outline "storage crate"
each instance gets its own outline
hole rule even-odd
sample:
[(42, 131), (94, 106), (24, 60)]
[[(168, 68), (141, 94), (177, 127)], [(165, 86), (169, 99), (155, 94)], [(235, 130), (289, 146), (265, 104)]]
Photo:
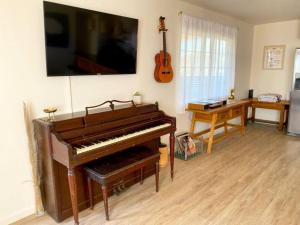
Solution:
[(182, 160), (189, 160), (203, 153), (203, 146), (204, 146), (203, 142), (203, 138), (199, 138), (195, 139), (196, 138), (191, 138), (187, 132), (183, 132), (176, 134), (175, 154), (175, 157)]

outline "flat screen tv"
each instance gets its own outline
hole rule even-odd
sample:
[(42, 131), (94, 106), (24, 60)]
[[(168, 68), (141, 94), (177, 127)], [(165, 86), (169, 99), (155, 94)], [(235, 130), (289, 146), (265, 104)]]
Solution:
[(137, 43), (138, 20), (136, 19), (119, 16), (95, 11), (58, 4), (44, 1), (44, 14), (47, 72), (48, 76), (92, 75), (134, 74), (136, 73)]

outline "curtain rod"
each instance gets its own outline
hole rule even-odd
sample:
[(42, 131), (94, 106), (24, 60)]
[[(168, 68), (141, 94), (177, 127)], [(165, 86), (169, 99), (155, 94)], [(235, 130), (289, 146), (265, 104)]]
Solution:
[[(227, 23), (229, 24), (225, 23), (221, 23), (217, 21), (210, 20), (210, 19), (203, 18), (196, 16), (192, 16), (194, 17), (208, 21), (221, 24), (223, 25), (230, 26), (236, 28), (239, 32), (239, 26), (238, 25)], [(178, 16), (180, 16), (184, 14), (184, 12), (183, 11), (179, 11), (178, 14)]]

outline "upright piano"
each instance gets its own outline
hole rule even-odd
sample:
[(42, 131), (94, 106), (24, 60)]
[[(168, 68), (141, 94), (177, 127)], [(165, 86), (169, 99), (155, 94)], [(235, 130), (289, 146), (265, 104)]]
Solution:
[[(82, 166), (90, 162), (129, 148), (133, 146), (144, 146), (154, 149), (158, 149), (160, 142), (160, 137), (169, 133), (170, 149), (170, 159), (171, 177), (173, 180), (174, 172), (174, 133), (176, 130), (176, 119), (167, 115), (159, 109), (158, 104), (149, 104), (135, 105), (132, 101), (124, 102), (114, 100), (105, 102), (97, 106), (87, 107), (85, 111), (55, 116), (51, 121), (46, 118), (33, 120), (34, 126), (35, 136), (38, 148), (38, 156), (40, 160), (41, 186), (44, 208), (58, 223), (73, 214), (74, 218), (75, 224), (79, 224), (78, 217), (78, 212), (88, 207), (88, 196), (87, 186), (83, 171)], [(128, 177), (129, 186), (139, 181), (140, 174), (136, 173)], [(93, 193), (95, 201), (99, 201), (103, 198), (100, 193), (100, 188), (92, 188), (98, 190)], [(154, 168), (145, 168), (144, 176), (151, 176), (154, 172)], [(109, 107), (102, 108), (105, 104), (109, 104)]]

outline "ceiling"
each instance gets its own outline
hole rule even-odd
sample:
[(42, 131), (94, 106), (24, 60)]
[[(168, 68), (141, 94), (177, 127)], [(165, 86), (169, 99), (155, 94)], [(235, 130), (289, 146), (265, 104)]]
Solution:
[(238, 18), (246, 22), (253, 24), (260, 24), (274, 22), (296, 19), (300, 19), (300, 0), (183, 0), (203, 7), (212, 10), (228, 15)]

